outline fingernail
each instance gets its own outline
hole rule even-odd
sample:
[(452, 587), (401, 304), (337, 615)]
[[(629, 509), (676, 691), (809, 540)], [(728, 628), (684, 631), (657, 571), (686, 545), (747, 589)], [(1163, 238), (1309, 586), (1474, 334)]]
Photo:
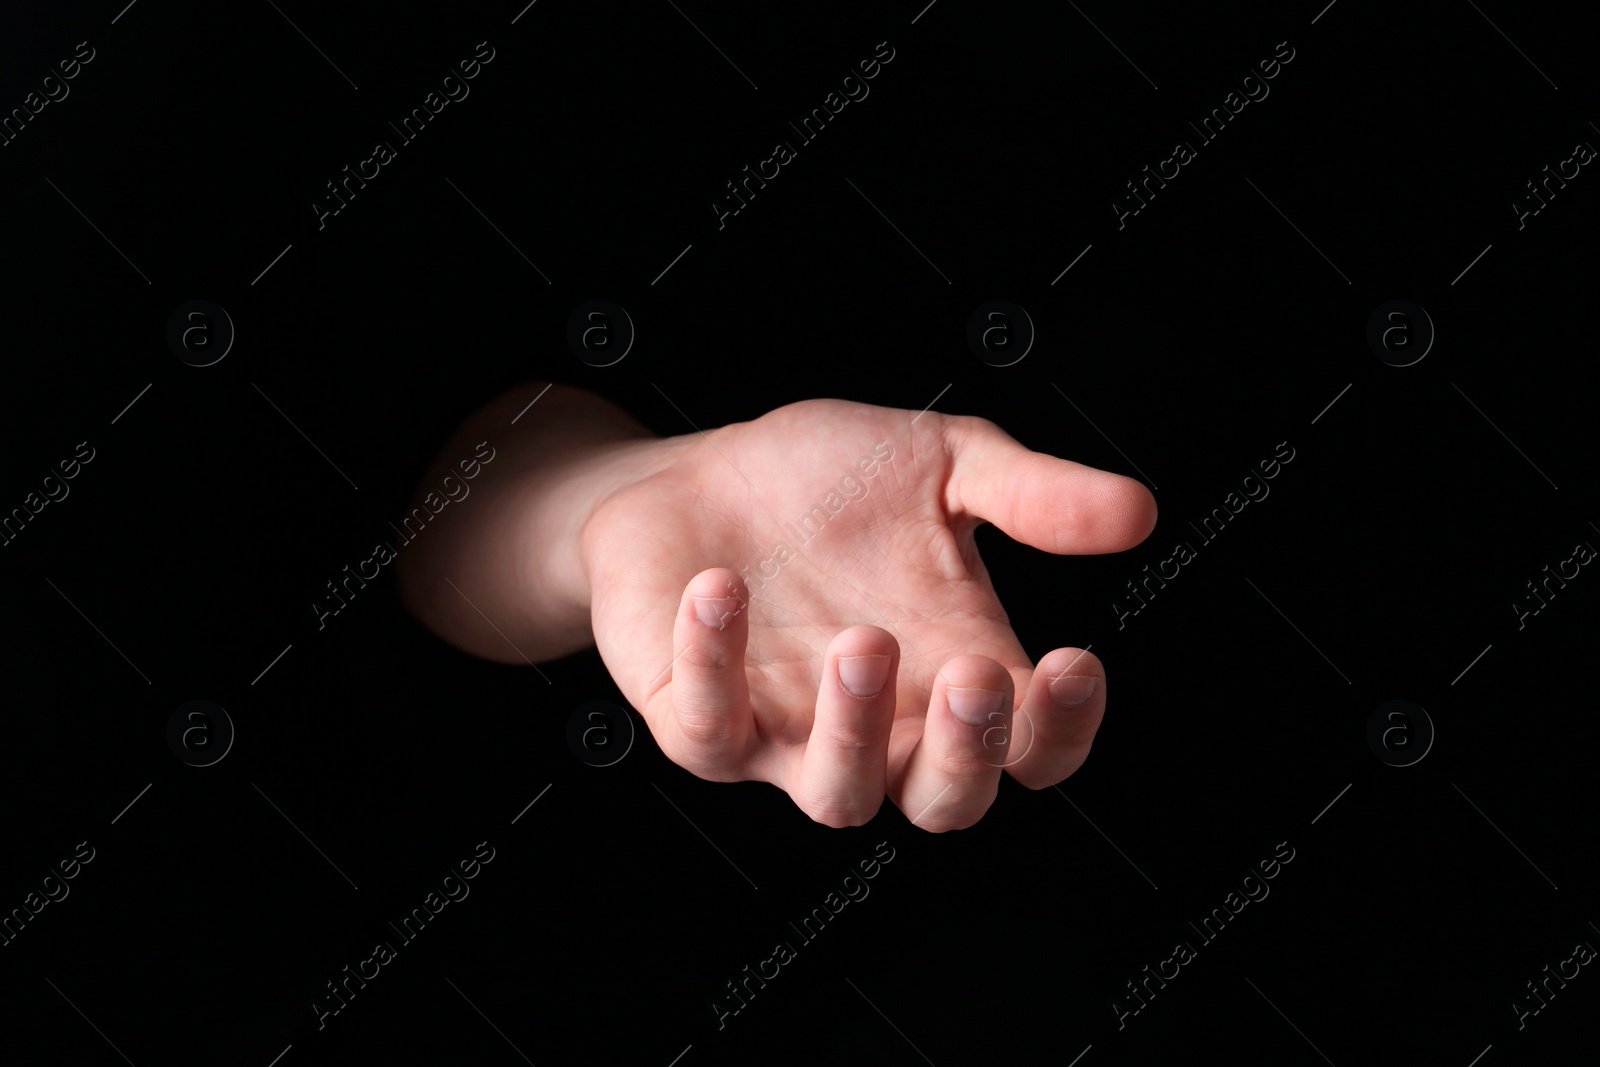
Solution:
[(700, 622), (709, 627), (720, 630), (739, 613), (743, 605), (737, 597), (722, 598), (704, 597), (695, 596), (694, 601), (696, 614)]
[(991, 715), (1001, 710), (1003, 692), (974, 687), (957, 688), (949, 686), (946, 690), (948, 703), (952, 712), (957, 719), (971, 726), (982, 726), (992, 723)]
[(882, 654), (838, 658), (839, 680), (846, 690), (855, 696), (863, 698), (876, 696), (886, 685), (891, 656)]
[(1057, 703), (1066, 707), (1075, 707), (1087, 701), (1094, 691), (1098, 679), (1093, 676), (1079, 676), (1062, 674), (1051, 679), (1048, 684), (1049, 691)]

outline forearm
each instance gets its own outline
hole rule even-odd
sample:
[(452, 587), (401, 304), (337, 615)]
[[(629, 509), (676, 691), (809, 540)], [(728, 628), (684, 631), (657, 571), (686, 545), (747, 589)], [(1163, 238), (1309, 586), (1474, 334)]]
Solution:
[(400, 596), (409, 610), (444, 640), (472, 654), (509, 664), (553, 659), (591, 645), (589, 581), (579, 551), (579, 534), (596, 505), (613, 491), (658, 469), (673, 440), (658, 438), (618, 406), (579, 388), (537, 381), (516, 387), (476, 411), (452, 436), (421, 478), (414, 500), (418, 504), (448, 476), (463, 477), (456, 467), (483, 441), (493, 450), (459, 509), (402, 553), (398, 568)]

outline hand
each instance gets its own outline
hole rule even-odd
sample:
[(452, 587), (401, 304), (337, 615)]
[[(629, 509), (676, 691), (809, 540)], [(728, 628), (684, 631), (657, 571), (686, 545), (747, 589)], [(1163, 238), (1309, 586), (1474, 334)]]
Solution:
[(837, 400), (813, 400), (787, 405), (753, 421), (636, 446), (671, 445), (652, 473), (607, 493), (583, 525), (578, 548), (587, 577), (593, 637), (610, 673), (670, 759), (698, 776), (713, 781), (761, 780), (779, 786), (812, 819), (830, 826), (864, 825), (888, 796), (917, 826), (936, 832), (975, 824), (995, 799), (1002, 770), (1032, 789), (1063, 781), (1083, 763), (1104, 712), (1107, 686), (1099, 658), (1071, 646), (1054, 649), (1035, 668), (1017, 640), (976, 549), (973, 531), (987, 521), (1017, 540), (1053, 554), (1097, 554), (1127, 550), (1147, 537), (1157, 520), (1154, 498), (1135, 480), (1028, 450), (986, 419), (899, 410)]

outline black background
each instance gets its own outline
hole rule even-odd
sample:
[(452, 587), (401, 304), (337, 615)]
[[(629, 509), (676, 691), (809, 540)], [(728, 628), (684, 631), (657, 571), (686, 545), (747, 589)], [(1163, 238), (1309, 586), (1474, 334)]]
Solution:
[[(8, 515), (84, 440), (96, 458), (1, 550), (6, 696), (1, 907), (8, 914), (80, 840), (96, 850), (70, 888), (1, 949), (7, 1063), (440, 1063), (1156, 1063), (1534, 1063), (1593, 1046), (1600, 981), (1588, 966), (1520, 1030), (1511, 1002), (1583, 940), (1600, 945), (1593, 838), (1596, 587), (1588, 567), (1520, 630), (1513, 600), (1600, 530), (1591, 477), (1596, 194), (1588, 166), (1519, 230), (1511, 201), (1580, 142), (1599, 143), (1590, 44), (1562, 5), (1132, 4), (777, 5), (506, 3), (322, 5), (111, 0), (4, 15), (0, 104), (7, 114), (85, 39), (96, 56), (0, 155), (5, 362), (0, 508)], [(1150, 540), (1115, 557), (1049, 557), (983, 528), (979, 547), (1029, 655), (1090, 643), (1108, 667), (1109, 710), (1088, 764), (1058, 789), (1029, 792), (1010, 779), (977, 827), (932, 837), (888, 804), (868, 827), (828, 830), (769, 785), (704, 783), (665, 760), (645, 729), (616, 766), (588, 767), (567, 744), (568, 717), (589, 699), (624, 703), (592, 650), (531, 670), (481, 662), (441, 644), (404, 613), (386, 576), (319, 631), (310, 601), (381, 538), (449, 430), (504, 387), (541, 376), (601, 392), (662, 434), (693, 433), (814, 396), (986, 416), (1032, 448), (1145, 479), (1162, 511)], [(482, 840), (496, 851), (471, 888), (320, 1031), (309, 1004)], [(720, 1031), (711, 1001), (885, 840), (896, 852), (872, 886)], [(1285, 440), (1296, 457), (1224, 533), (1121, 630), (1112, 600)], [(1271, 888), (1121, 1029), (1111, 1004), (1282, 841), (1295, 851)], [(320, 230), (311, 203), (484, 40), (496, 51), (470, 88)], [(883, 40), (896, 58), (722, 230), (710, 203)], [(1295, 58), (1121, 230), (1110, 202), (1285, 40)], [(593, 297), (624, 305), (639, 334), (623, 362), (594, 369), (565, 346), (568, 313)], [(997, 369), (967, 350), (967, 315), (994, 297), (1025, 306), (1039, 335), (1025, 360)], [(166, 746), (167, 717), (194, 698), (226, 707), (238, 737), (221, 763), (190, 768)], [(168, 315), (194, 298), (224, 306), (238, 337), (220, 364), (190, 367), (165, 344)], [(1425, 307), (1438, 337), (1421, 363), (1393, 368), (1366, 344), (1368, 315), (1393, 298)], [(1421, 763), (1388, 767), (1366, 743), (1368, 716), (1392, 698), (1425, 707), (1438, 734)]]

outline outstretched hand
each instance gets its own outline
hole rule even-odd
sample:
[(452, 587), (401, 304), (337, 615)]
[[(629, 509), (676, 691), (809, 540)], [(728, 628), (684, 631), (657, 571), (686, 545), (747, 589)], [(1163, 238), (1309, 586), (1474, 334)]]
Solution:
[(986, 419), (812, 399), (779, 408), (757, 419), (690, 436), (662, 469), (609, 493), (584, 524), (579, 546), (591, 593), (591, 623), (598, 650), (623, 694), (643, 715), (666, 756), (698, 776), (715, 781), (761, 780), (784, 789), (810, 818), (830, 826), (863, 825), (888, 797), (918, 826), (935, 832), (977, 823), (996, 797), (1001, 772), (1036, 790), (1060, 782), (1083, 764), (1106, 707), (1106, 675), (1098, 658), (1073, 646), (1056, 648), (1033, 665), (1018, 642), (976, 549), (973, 530), (987, 521), (1014, 539), (1053, 554), (1105, 554), (1132, 548), (1152, 532), (1157, 513), (1153, 496), (1136, 480), (1028, 450)]

